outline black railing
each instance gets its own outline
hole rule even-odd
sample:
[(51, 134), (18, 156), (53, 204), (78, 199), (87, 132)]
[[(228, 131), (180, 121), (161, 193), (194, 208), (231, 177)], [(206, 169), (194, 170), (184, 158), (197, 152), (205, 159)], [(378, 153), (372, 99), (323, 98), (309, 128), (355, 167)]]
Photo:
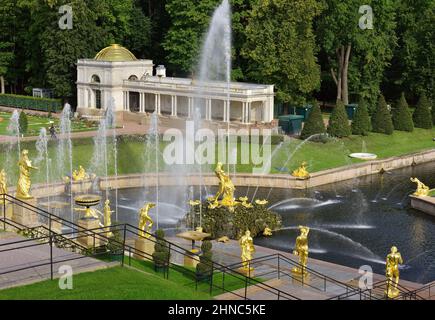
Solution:
[[(93, 229), (86, 229), (72, 222), (54, 215), (48, 212), (7, 194), (0, 195), (3, 201), (3, 216), (0, 220), (3, 224), (4, 230), (8, 226), (28, 235), (32, 235), (30, 239), (15, 241), (2, 244), (0, 248), (27, 243), (26, 248), (42, 245), (50, 245), (50, 261), (4, 272), (0, 274), (9, 273), (47, 265), (50, 265), (50, 279), (54, 278), (53, 265), (90, 256), (113, 254), (121, 255), (121, 266), (125, 265), (125, 253), (128, 253), (129, 264), (131, 264), (131, 257), (135, 256), (139, 259), (153, 261), (152, 255), (127, 244), (130, 235), (146, 241), (150, 241), (154, 244), (158, 241), (163, 241), (168, 248), (171, 256), (176, 253), (182, 257), (193, 257), (199, 260), (199, 254), (189, 252), (184, 248), (165, 239), (161, 239), (150, 233), (145, 232), (145, 236), (141, 235), (141, 230), (129, 224), (120, 224), (109, 227), (101, 227)], [(248, 287), (252, 286), (260, 289), (278, 299), (299, 300), (296, 296), (268, 285), (257, 279), (249, 277), (238, 271), (213, 261), (202, 258), (202, 263), (208, 264), (212, 271), (212, 275), (208, 281), (210, 294), (216, 289), (223, 293), (227, 292), (245, 300), (249, 299), (248, 294)], [(30, 227), (23, 226), (6, 217), (6, 205), (16, 205), (38, 215), (39, 225)], [(57, 260), (53, 258), (52, 249), (60, 240), (81, 249), (82, 256), (71, 259)], [(175, 263), (168, 258), (164, 270), (164, 277), (169, 279), (169, 270), (174, 270), (194, 278), (195, 289), (203, 281), (198, 278), (195, 271)], [(245, 289), (243, 295), (234, 292), (234, 288), (228, 289), (229, 279), (242, 283)], [(59, 234), (52, 230), (53, 221), (71, 229), (70, 232)], [(89, 249), (79, 244), (79, 238), (93, 237), (92, 245)], [(123, 233), (122, 240), (117, 240), (107, 236), (107, 231)], [(106, 248), (109, 243), (119, 249), (112, 252)], [(24, 247), (5, 248), (2, 252), (23, 249)], [(222, 277), (222, 282), (213, 281), (220, 273)], [(49, 232), (44, 236), (44, 231)]]

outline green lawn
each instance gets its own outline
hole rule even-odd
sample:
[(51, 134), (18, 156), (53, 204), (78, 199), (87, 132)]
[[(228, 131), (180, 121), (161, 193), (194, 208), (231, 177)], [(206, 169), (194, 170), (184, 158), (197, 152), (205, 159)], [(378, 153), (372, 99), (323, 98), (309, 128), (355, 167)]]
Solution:
[[(372, 133), (367, 137), (353, 136), (346, 138), (332, 140), (326, 143), (307, 142), (297, 139), (291, 139), (285, 142), (276, 150), (277, 146), (272, 146), (273, 158), (271, 164), (271, 173), (290, 172), (299, 166), (302, 161), (307, 161), (309, 172), (315, 172), (363, 161), (347, 157), (352, 152), (367, 152), (377, 154), (379, 159), (388, 157), (402, 155), (424, 150), (435, 149), (435, 143), (432, 139), (435, 135), (435, 130), (415, 129), (413, 133), (395, 131), (393, 135), (387, 135)], [(155, 150), (146, 150), (144, 142), (137, 139), (120, 139), (118, 146), (118, 174), (132, 174), (146, 171), (155, 172), (156, 167), (155, 156)], [(76, 139), (73, 143), (73, 167), (76, 168), (80, 164), (86, 168), (90, 168), (94, 147), (93, 139)], [(0, 168), (4, 167), (5, 159), (9, 157), (10, 166), (18, 161), (18, 155), (17, 150), (7, 150), (7, 144), (2, 144), (0, 148)], [(45, 181), (46, 176), (44, 160), (38, 164), (40, 170), (32, 174), (34, 183)], [(30, 152), (30, 158), (35, 159), (37, 155), (34, 141), (22, 143), (21, 149), (27, 148)], [(49, 140), (49, 156), (52, 160), (52, 163), (56, 163), (57, 142)], [(164, 166), (163, 155), (159, 154), (159, 171), (165, 171), (169, 168), (176, 172), (177, 165)], [(252, 172), (252, 164), (239, 164), (235, 166), (237, 172)], [(9, 181), (17, 181), (17, 170), (8, 170)], [(202, 172), (213, 172), (215, 164), (202, 166)], [(50, 179), (59, 181), (60, 177), (54, 176), (57, 172), (53, 168), (49, 170), (52, 176)], [(113, 164), (113, 153), (109, 144), (109, 163)], [(114, 174), (114, 167), (110, 164), (108, 170), (109, 176)], [(167, 143), (161, 143), (159, 152), (162, 153)], [(198, 166), (190, 168), (198, 171)], [(234, 166), (229, 166), (232, 173)], [(103, 175), (104, 171), (96, 174)], [(64, 171), (64, 175), (69, 173)]]
[[(51, 118), (40, 116), (28, 115), (28, 131), (24, 136), (32, 136), (39, 135), (40, 128), (46, 128), (48, 133), (48, 129), (50, 126), (50, 121), (53, 121), (56, 128), (59, 129), (59, 119), (55, 118)], [(87, 131), (96, 130), (97, 128), (95, 125), (81, 121), (72, 121), (72, 130), (75, 132)], [(6, 112), (0, 112), (0, 135), (8, 135), (7, 129), (12, 113)]]
[(91, 300), (104, 299), (108, 300), (129, 299), (144, 299), (177, 300), (181, 299), (192, 300), (211, 299), (208, 294), (201, 292), (196, 292), (194, 287), (192, 288), (176, 282), (172, 279), (166, 281), (161, 275), (145, 274), (132, 269), (119, 267), (115, 267), (107, 269), (79, 274), (73, 277), (73, 290), (60, 290), (58, 284), (58, 280), (49, 280), (25, 286), (8, 289), (0, 291), (0, 299), (6, 300), (19, 299), (60, 300)]

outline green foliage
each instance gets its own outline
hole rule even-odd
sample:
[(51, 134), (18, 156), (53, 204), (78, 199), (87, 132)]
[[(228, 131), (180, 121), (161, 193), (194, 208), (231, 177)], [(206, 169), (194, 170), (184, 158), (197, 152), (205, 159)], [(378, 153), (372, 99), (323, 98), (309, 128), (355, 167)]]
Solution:
[(154, 262), (156, 267), (167, 267), (169, 262), (170, 254), (169, 249), (167, 244), (164, 240), (165, 235), (164, 230), (160, 229), (158, 229), (155, 234), (156, 236), (156, 241), (154, 250), (155, 250), (152, 256)]
[[(245, 232), (247, 228), (250, 230), (253, 237), (263, 232), (266, 226), (273, 230), (279, 228), (281, 225), (281, 217), (277, 214), (267, 209), (267, 207), (253, 203), (253, 208), (247, 208), (241, 205), (235, 207), (234, 212), (230, 212), (227, 207), (220, 207), (213, 209), (208, 208), (208, 203), (204, 203), (202, 206), (202, 226), (205, 232), (211, 233), (213, 240), (222, 236), (227, 236), (233, 239), (237, 239)], [(196, 214), (195, 217), (195, 225), (199, 225), (199, 214)], [(195, 211), (199, 213), (199, 206), (195, 206)], [(191, 219), (190, 214), (188, 214), (186, 218)]]
[[(397, 40), (395, 33), (397, 1), (389, 1), (367, 0), (363, 3), (358, 0), (325, 0), (326, 8), (317, 22), (316, 33), (319, 43), (327, 57), (322, 67), (325, 72), (325, 76), (331, 77), (331, 70), (339, 71), (339, 62), (337, 58), (337, 50), (350, 44), (351, 50), (348, 71), (349, 93), (356, 93), (360, 98), (364, 98), (368, 103), (369, 112), (372, 113), (372, 109), (376, 104), (377, 97), (380, 93), (380, 85), (383, 79), (384, 71), (389, 65)], [(373, 29), (360, 30), (359, 21), (362, 15), (357, 10), (362, 4), (369, 5), (373, 8)]]
[(373, 132), (382, 133), (390, 135), (393, 134), (394, 129), (392, 119), (391, 113), (388, 109), (387, 104), (383, 95), (380, 95), (378, 102), (377, 108), (375, 112), (372, 117), (372, 122)]
[(202, 242), (201, 248), (202, 254), (200, 257), (200, 262), (197, 264), (196, 269), (196, 273), (198, 277), (203, 278), (207, 278), (211, 276), (212, 272), (212, 244), (210, 241), (206, 240)]
[(429, 101), (424, 93), (422, 95), (419, 100), (415, 110), (413, 114), (413, 118), (414, 124), (417, 127), (427, 129), (431, 129), (432, 127), (432, 123), (433, 119), (431, 119), (435, 114), (432, 106), (432, 115), (431, 117), (430, 105)]
[(434, 101), (435, 101), (435, 100), (429, 100), (430, 101), (429, 104), (431, 106), (432, 120), (434, 126), (435, 124), (435, 106), (433, 102)]
[(57, 112), (61, 110), (62, 108), (61, 100), (59, 99), (40, 98), (36, 97), (20, 95), (4, 94), (0, 94), (0, 105), (12, 107), (16, 108), (36, 110), (41, 111), (49, 111)]
[(275, 84), (277, 90), (276, 97), (278, 101), (301, 105), (311, 93), (320, 86), (320, 68), (317, 64), (315, 38), (312, 25), (314, 19), (321, 13), (321, 6), (317, 0), (272, 0), (259, 0), (253, 7), (246, 30), (246, 41), (241, 54), (248, 60), (247, 71), (248, 76), (258, 82)]
[(302, 139), (306, 139), (311, 136), (317, 134), (322, 134), (326, 133), (326, 129), (324, 124), (322, 115), (319, 104), (316, 101), (309, 114), (306, 122), (305, 123), (301, 133), (301, 137)]
[(398, 102), (396, 107), (393, 111), (393, 122), (394, 128), (395, 130), (412, 132), (414, 129), (414, 125), (411, 113), (408, 106), (404, 93), (402, 93), (401, 97)]
[(366, 103), (364, 100), (360, 100), (354, 116), (354, 118), (351, 125), (352, 133), (352, 134), (356, 135), (367, 136), (371, 129), (371, 122)]
[(394, 58), (390, 67), (386, 75), (386, 83), (392, 96), (396, 92), (404, 91), (413, 96), (420, 96), (424, 93), (429, 98), (433, 98), (435, 90), (434, 72), (435, 44), (435, 33), (434, 29), (435, 21), (435, 2), (431, 0), (402, 0), (397, 2), (398, 6), (397, 11), (397, 17), (398, 15), (396, 32), (398, 39), (398, 45), (394, 53)]
[(343, 137), (347, 137), (351, 135), (351, 128), (349, 124), (349, 120), (343, 102), (339, 100), (333, 110), (331, 116), (329, 120), (327, 131), (329, 135), (336, 137), (342, 138)]
[(25, 112), (21, 111), (19, 117), (19, 125), (20, 133), (23, 134), (27, 133), (28, 127), (28, 121), (27, 116)]

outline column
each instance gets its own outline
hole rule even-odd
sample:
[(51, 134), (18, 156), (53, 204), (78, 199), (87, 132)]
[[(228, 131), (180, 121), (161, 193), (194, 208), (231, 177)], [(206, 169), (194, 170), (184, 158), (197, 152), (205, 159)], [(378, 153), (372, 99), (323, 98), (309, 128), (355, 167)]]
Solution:
[(171, 97), (171, 115), (172, 117), (176, 117), (177, 115), (177, 96), (173, 95)]
[(192, 97), (188, 97), (188, 118), (192, 118), (193, 114), (193, 99)]
[(247, 122), (245, 121), (245, 117), (246, 111), (245, 113), (246, 109), (246, 103), (244, 102), (242, 102), (242, 115), (241, 122), (243, 123)]
[(205, 111), (205, 120), (211, 120), (211, 101), (213, 101), (209, 98), (206, 98), (205, 101), (206, 101), (205, 106), (206, 110)]
[(130, 101), (129, 97), (130, 99), (129, 92), (130, 91), (126, 91), (126, 96), (127, 106), (127, 110), (130, 111)]
[(155, 94), (155, 109), (154, 111), (159, 115), (161, 114), (160, 109), (160, 94), (156, 93)]
[(251, 108), (252, 102), (248, 102), (247, 105), (247, 115), (246, 120), (247, 118), (247, 123), (250, 123), (251, 121)]

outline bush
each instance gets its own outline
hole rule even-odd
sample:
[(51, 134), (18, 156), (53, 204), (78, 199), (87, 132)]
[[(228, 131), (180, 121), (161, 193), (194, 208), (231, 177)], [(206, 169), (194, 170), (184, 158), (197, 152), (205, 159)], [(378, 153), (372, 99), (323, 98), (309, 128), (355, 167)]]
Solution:
[(380, 95), (378, 102), (377, 108), (374, 113), (372, 117), (372, 122), (373, 132), (382, 133), (390, 135), (393, 133), (394, 129), (391, 114), (388, 109), (387, 104), (383, 95)]
[(430, 129), (432, 128), (432, 123), (434, 119), (432, 119), (435, 115), (433, 108), (432, 109), (432, 117), (431, 114), (430, 109), (430, 105), (429, 101), (425, 95), (423, 94), (420, 98), (417, 105), (415, 110), (413, 116), (414, 125), (419, 128)]
[(21, 111), (19, 117), (19, 125), (20, 133), (25, 134), (27, 133), (28, 127), (28, 121), (27, 116), (25, 112)]
[(201, 248), (202, 254), (200, 257), (200, 262), (197, 264), (196, 269), (196, 273), (197, 277), (202, 278), (209, 278), (212, 274), (212, 244), (210, 241), (206, 240), (202, 242)]
[(314, 105), (311, 110), (305, 123), (301, 133), (301, 137), (302, 139), (306, 139), (313, 135), (326, 133), (326, 129), (324, 124), (323, 119), (320, 108), (317, 102), (315, 102)]
[(168, 267), (169, 257), (170, 259), (170, 254), (169, 249), (167, 244), (164, 240), (165, 234), (163, 230), (162, 229), (158, 229), (155, 234), (156, 238), (156, 244), (155, 242), (154, 252), (152, 255), (153, 260), (157, 268), (164, 268)]
[[(201, 224), (205, 232), (210, 233), (213, 240), (223, 236), (227, 236), (232, 239), (239, 239), (248, 228), (251, 232), (252, 237), (262, 233), (267, 226), (273, 230), (281, 227), (281, 216), (273, 212), (263, 205), (252, 203), (253, 207), (249, 208), (239, 205), (234, 208), (234, 212), (231, 212), (224, 206), (213, 209), (208, 208), (208, 203), (206, 202), (202, 204), (202, 219)], [(188, 213), (186, 216), (186, 221), (187, 225), (200, 225), (199, 216), (200, 206), (195, 206), (194, 222), (192, 224), (192, 214)]]
[(0, 94), (0, 105), (4, 106), (24, 109), (28, 109), (42, 111), (48, 111), (57, 112), (62, 110), (62, 105), (60, 99), (56, 99), (40, 98), (30, 96), (7, 94)]
[(362, 100), (358, 103), (358, 105), (351, 125), (352, 133), (352, 134), (357, 135), (367, 136), (371, 129), (371, 122), (369, 114), (366, 101)]
[(414, 124), (412, 118), (404, 93), (402, 93), (393, 112), (393, 121), (394, 129), (396, 130), (412, 132), (414, 129)]
[(332, 136), (341, 138), (342, 137), (347, 137), (351, 135), (351, 129), (349, 125), (349, 120), (343, 102), (340, 100), (338, 100), (336, 105), (332, 112), (331, 116), (329, 120), (327, 132)]

